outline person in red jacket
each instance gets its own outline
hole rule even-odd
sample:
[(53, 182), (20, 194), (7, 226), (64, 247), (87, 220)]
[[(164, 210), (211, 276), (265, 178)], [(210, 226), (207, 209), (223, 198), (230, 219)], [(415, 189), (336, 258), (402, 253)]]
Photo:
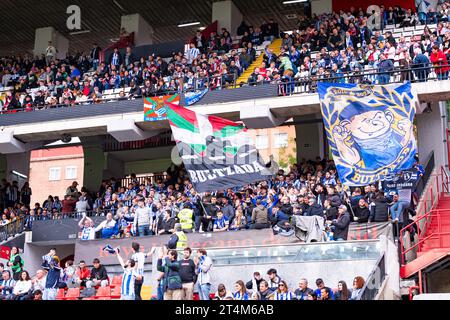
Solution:
[(437, 45), (432, 46), (432, 52), (430, 56), (430, 60), (433, 64), (435, 68), (435, 71), (439, 80), (447, 80), (449, 71), (448, 61), (445, 54), (441, 51)]
[(86, 281), (90, 279), (91, 276), (89, 268), (88, 269), (84, 260), (81, 260), (77, 269), (76, 274), (76, 283), (80, 286), (86, 287)]
[(63, 201), (62, 202), (62, 211), (63, 216), (66, 216), (74, 212), (75, 207), (76, 203), (76, 200), (71, 197), (70, 195), (66, 195)]

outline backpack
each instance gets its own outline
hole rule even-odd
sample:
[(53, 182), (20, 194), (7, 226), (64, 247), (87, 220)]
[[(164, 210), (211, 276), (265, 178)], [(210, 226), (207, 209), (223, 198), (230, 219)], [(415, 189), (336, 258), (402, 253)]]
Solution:
[(169, 239), (167, 247), (169, 248), (167, 249), (176, 249), (177, 244), (178, 240), (178, 236), (176, 234), (172, 234)]

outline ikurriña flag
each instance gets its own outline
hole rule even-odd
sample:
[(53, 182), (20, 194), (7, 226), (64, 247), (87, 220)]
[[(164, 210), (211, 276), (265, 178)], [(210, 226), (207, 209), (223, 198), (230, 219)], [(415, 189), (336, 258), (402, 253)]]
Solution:
[(381, 86), (373, 85), (341, 84), (320, 82), (318, 86), (322, 114), (326, 133), (339, 176), (343, 184), (353, 186), (365, 185), (386, 179), (385, 177), (412, 167), (417, 150), (416, 142), (413, 131), (413, 122), (415, 114), (415, 106), (410, 83), (385, 85)]
[(268, 179), (272, 174), (267, 170), (244, 125), (215, 116), (204, 115), (167, 102), (167, 114), (173, 135), (176, 141), (179, 153), (194, 186), (198, 192), (216, 191), (239, 186), (243, 186), (254, 182)]

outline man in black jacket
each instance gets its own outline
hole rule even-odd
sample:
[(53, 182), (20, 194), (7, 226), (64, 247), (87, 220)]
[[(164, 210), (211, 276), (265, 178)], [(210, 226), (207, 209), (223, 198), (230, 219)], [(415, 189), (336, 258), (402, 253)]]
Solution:
[(313, 216), (317, 215), (318, 216), (323, 216), (323, 210), (321, 206), (317, 203), (316, 202), (315, 198), (312, 197), (308, 199), (309, 207), (307, 210), (305, 214), (305, 216)]
[(372, 222), (388, 222), (389, 206), (388, 201), (381, 192), (379, 192), (371, 206), (370, 210), (369, 223)]
[(367, 223), (370, 215), (370, 210), (369, 212), (367, 201), (363, 198), (361, 198), (358, 203), (358, 205), (353, 207), (354, 219), (355, 222), (362, 223)]
[(251, 280), (246, 283), (246, 288), (250, 290), (257, 291), (259, 291), (260, 285), (261, 282), (265, 280), (261, 276), (260, 272), (254, 272), (253, 277)]
[(338, 209), (339, 215), (337, 219), (333, 220), (331, 225), (335, 227), (334, 234), (334, 239), (338, 241), (346, 241), (347, 239), (350, 221), (350, 216), (345, 205), (341, 205)]
[(183, 250), (183, 258), (180, 262), (179, 274), (181, 278), (182, 282), (182, 300), (193, 300), (193, 294), (194, 284), (196, 281), (197, 276), (196, 273), (196, 267), (194, 261), (190, 257), (192, 252), (191, 248), (187, 247)]
[(93, 261), (93, 266), (94, 266), (91, 271), (91, 276), (90, 281), (86, 281), (86, 287), (89, 288), (99, 286), (104, 287), (108, 286), (108, 276), (106, 268), (101, 264), (99, 259), (95, 258)]
[(201, 220), (202, 224), (202, 231), (204, 232), (211, 231), (213, 226), (212, 227), (212, 222), (216, 217), (217, 213), (220, 209), (220, 208), (217, 203), (217, 197), (213, 196), (211, 198), (211, 202), (206, 205), (205, 208), (206, 212), (204, 216), (203, 216)]

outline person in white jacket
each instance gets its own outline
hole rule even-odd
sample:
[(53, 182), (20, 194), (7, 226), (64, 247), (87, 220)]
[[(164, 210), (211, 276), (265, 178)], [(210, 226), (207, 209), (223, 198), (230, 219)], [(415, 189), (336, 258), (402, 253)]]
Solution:
[(76, 206), (75, 206), (77, 214), (77, 217), (80, 217), (84, 214), (89, 210), (91, 209), (89, 204), (85, 197), (83, 196), (82, 195), (76, 203)]
[(197, 250), (197, 257), (194, 258), (194, 262), (197, 268), (196, 273), (198, 275), (197, 282), (197, 286), (201, 301), (202, 300), (210, 300), (210, 290), (212, 281), (211, 277), (212, 261), (207, 255), (206, 249), (201, 248)]
[(13, 290), (13, 299), (16, 300), (24, 300), (32, 288), (32, 282), (28, 272), (26, 271), (22, 271), (19, 279), (16, 283)]

